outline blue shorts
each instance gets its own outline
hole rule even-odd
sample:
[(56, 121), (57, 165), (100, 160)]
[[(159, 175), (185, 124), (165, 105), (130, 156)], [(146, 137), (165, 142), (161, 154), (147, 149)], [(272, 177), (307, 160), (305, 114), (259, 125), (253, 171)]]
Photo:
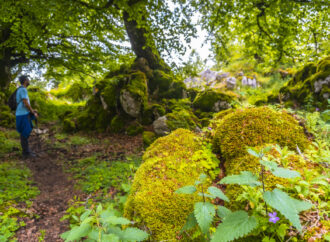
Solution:
[(27, 138), (29, 137), (31, 132), (33, 128), (32, 120), (36, 119), (34, 118), (36, 117), (32, 114), (31, 113), (24, 115), (20, 115), (16, 116), (16, 129), (23, 137)]

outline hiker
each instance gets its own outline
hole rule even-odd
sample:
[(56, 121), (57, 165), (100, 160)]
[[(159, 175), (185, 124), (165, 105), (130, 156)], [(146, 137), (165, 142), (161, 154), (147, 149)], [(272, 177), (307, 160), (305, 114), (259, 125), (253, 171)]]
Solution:
[(16, 113), (16, 128), (20, 135), (22, 151), (23, 158), (33, 158), (36, 156), (29, 148), (28, 139), (33, 128), (32, 121), (39, 117), (36, 111), (31, 108), (29, 99), (27, 89), (30, 83), (29, 76), (23, 75), (19, 77), (19, 81), (21, 85), (17, 90), (16, 95), (17, 106)]

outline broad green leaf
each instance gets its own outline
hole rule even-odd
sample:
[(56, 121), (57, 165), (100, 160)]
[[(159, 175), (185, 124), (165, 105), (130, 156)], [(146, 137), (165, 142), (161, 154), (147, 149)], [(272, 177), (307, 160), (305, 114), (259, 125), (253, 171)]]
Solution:
[(147, 239), (149, 235), (144, 231), (141, 230), (137, 228), (128, 228), (123, 231), (122, 232), (122, 237), (121, 239), (125, 241), (143, 241)]
[(83, 221), (84, 220), (90, 215), (92, 211), (89, 209), (88, 209), (80, 216), (80, 220)]
[(283, 168), (279, 167), (273, 170), (271, 170), (272, 174), (275, 176), (282, 178), (290, 178), (301, 177), (299, 172)]
[(274, 169), (278, 167), (278, 164), (276, 162), (270, 161), (266, 159), (261, 160), (259, 161), (261, 165), (265, 166), (266, 167), (271, 170), (272, 169)]
[(118, 236), (114, 234), (105, 234), (102, 236), (102, 240), (100, 241), (105, 242), (111, 242), (109, 241), (114, 242), (118, 242), (120, 241)]
[(123, 217), (111, 216), (110, 217), (104, 218), (102, 218), (102, 221), (113, 225), (127, 225), (131, 223), (131, 221)]
[(231, 210), (230, 210), (227, 208), (223, 206), (217, 206), (217, 215), (221, 218), (223, 219), (231, 213), (232, 213)]
[(257, 222), (256, 218), (253, 216), (249, 217), (247, 213), (247, 212), (240, 210), (239, 211), (233, 212), (227, 215), (222, 223), (218, 225), (217, 229), (212, 238), (211, 242), (225, 242), (234, 240), (244, 236), (248, 234), (254, 229), (256, 228), (258, 223)]
[(183, 187), (182, 187), (176, 190), (175, 193), (178, 194), (192, 194), (197, 191), (196, 187), (191, 185)]
[(299, 212), (310, 209), (313, 205), (309, 203), (304, 201), (300, 201), (292, 198), (289, 195), (282, 191), (278, 189), (274, 189), (273, 191), (268, 191), (264, 193), (264, 199), (266, 203), (272, 207), (277, 210), (284, 216), (300, 231), (302, 229), (299, 218)]
[(220, 181), (220, 184), (233, 184), (244, 185), (248, 185), (253, 187), (256, 186), (260, 186), (261, 184), (258, 180), (258, 179), (255, 175), (248, 171), (243, 171), (238, 175), (234, 175), (228, 176), (224, 178)]
[(209, 230), (211, 224), (215, 215), (215, 209), (214, 205), (208, 202), (199, 202), (194, 204), (194, 214), (199, 226), (201, 229), (203, 233), (207, 233)]
[(100, 214), (101, 213), (103, 209), (101, 204), (100, 203), (97, 207), (96, 212), (98, 214)]
[(181, 232), (192, 229), (193, 228), (197, 225), (197, 223), (196, 219), (194, 215), (194, 213), (190, 213), (184, 226), (182, 227)]
[(204, 182), (207, 177), (207, 175), (206, 174), (202, 174), (199, 176), (199, 180), (202, 182)]
[(82, 225), (75, 227), (71, 230), (70, 231), (67, 236), (65, 241), (73, 241), (78, 240), (83, 237), (87, 236), (91, 229), (91, 225), (87, 223), (83, 224), (80, 224)]
[(258, 153), (256, 153), (258, 152), (252, 149), (253, 148), (248, 148), (247, 151), (249, 154), (255, 157), (260, 158), (260, 154)]
[(226, 195), (218, 188), (213, 186), (211, 186), (208, 188), (208, 192), (215, 197), (217, 197), (223, 200), (228, 202), (230, 201)]
[(204, 193), (199, 192), (198, 195), (202, 197), (207, 197), (213, 199), (215, 198), (215, 196)]

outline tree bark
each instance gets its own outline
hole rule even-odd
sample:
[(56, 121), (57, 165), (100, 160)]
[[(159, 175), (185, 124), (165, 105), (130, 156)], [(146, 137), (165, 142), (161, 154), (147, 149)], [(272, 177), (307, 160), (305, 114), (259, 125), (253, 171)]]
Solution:
[[(3, 47), (0, 50), (0, 90), (3, 89), (3, 90), (8, 87), (12, 79), (11, 72), (11, 67), (12, 69), (10, 57), (11, 57), (11, 51), (9, 48)], [(10, 29), (8, 28), (2, 28), (0, 32), (0, 43), (4, 43), (9, 38), (10, 34)]]
[(170, 72), (170, 68), (160, 56), (160, 55), (156, 48), (153, 48), (147, 44), (147, 39), (144, 34), (147, 34), (147, 30), (143, 28), (138, 28), (137, 23), (135, 20), (130, 20), (129, 17), (130, 19), (129, 13), (125, 12), (124, 10), (123, 17), (126, 30), (126, 31), (130, 40), (131, 45), (132, 49), (138, 58), (142, 57), (146, 59), (147, 60), (150, 67), (150, 68), (154, 69), (158, 69), (162, 70), (166, 72)]

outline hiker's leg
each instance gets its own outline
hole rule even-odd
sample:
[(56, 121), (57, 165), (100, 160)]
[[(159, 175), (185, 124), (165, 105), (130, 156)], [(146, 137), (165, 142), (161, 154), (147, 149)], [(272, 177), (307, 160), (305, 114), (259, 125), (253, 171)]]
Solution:
[(23, 155), (28, 155), (30, 152), (28, 141), (28, 138), (24, 137), (21, 133), (20, 137), (22, 150)]

